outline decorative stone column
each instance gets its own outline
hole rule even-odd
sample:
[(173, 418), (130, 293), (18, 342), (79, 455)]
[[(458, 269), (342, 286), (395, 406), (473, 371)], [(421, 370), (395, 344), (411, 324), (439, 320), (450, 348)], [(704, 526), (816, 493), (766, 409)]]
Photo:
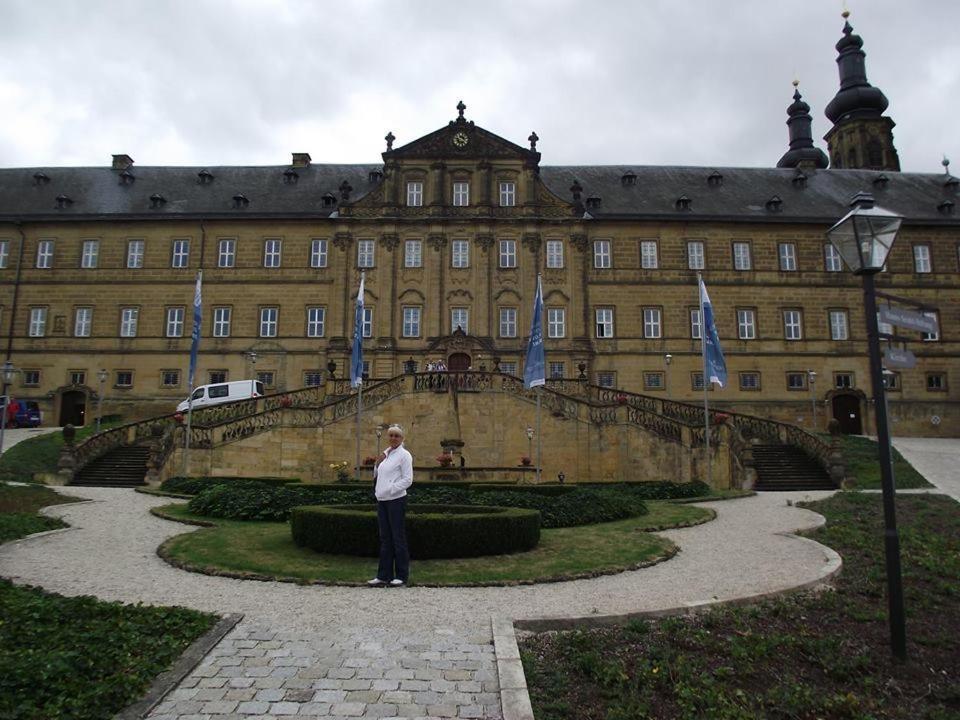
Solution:
[(74, 478), (76, 466), (76, 455), (74, 442), (76, 431), (75, 427), (71, 424), (67, 424), (62, 431), (64, 443), (61, 449), (58, 461), (58, 474), (65, 485), (69, 484)]
[(828, 472), (833, 483), (838, 487), (846, 489), (850, 489), (854, 488), (856, 484), (854, 476), (847, 476), (841, 445), (841, 430), (839, 421), (834, 418), (828, 422), (828, 428), (831, 437), (830, 446), (830, 451), (828, 457)]

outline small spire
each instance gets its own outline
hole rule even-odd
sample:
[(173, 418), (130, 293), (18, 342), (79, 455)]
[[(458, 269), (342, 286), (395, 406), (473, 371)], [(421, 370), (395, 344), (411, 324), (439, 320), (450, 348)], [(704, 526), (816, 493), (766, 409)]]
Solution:
[(460, 120), (464, 120), (464, 114), (466, 106), (461, 99), (457, 104), (456, 108), (458, 111)]
[(944, 153), (941, 163), (944, 168), (945, 174), (949, 176), (949, 169), (950, 161)]
[(387, 151), (391, 151), (395, 137), (392, 132), (393, 131), (388, 131), (388, 133), (384, 138), (387, 144)]

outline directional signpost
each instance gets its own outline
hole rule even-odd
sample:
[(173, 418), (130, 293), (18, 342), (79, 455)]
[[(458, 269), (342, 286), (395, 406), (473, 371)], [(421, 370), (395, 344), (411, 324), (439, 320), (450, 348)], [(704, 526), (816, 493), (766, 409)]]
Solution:
[(932, 334), (938, 333), (939, 329), (936, 316), (927, 315), (923, 313), (902, 308), (885, 305), (879, 307), (880, 322)]
[(889, 347), (884, 350), (884, 365), (889, 368), (913, 369), (916, 365), (916, 356), (910, 350)]

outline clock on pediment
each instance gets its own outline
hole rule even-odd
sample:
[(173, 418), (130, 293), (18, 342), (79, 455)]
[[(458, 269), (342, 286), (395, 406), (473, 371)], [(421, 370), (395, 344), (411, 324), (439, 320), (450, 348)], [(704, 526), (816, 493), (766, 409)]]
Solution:
[(454, 134), (452, 138), (452, 142), (454, 146), (461, 149), (467, 146), (469, 141), (469, 137), (464, 131), (459, 131)]

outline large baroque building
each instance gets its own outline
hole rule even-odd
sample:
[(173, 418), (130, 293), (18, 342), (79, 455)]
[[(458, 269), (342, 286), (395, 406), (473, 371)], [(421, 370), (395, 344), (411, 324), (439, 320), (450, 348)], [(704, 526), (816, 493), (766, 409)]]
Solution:
[(392, 133), (377, 165), (315, 164), (307, 153), (294, 153), (291, 164), (273, 167), (139, 167), (126, 155), (114, 155), (111, 166), (0, 169), (0, 325), (7, 360), (21, 371), (10, 390), (16, 398), (39, 400), (48, 424), (90, 420), (102, 391), (104, 412), (139, 417), (168, 412), (186, 395), (195, 275), (203, 270), (203, 324), (197, 384), (259, 376), (272, 391), (320, 383), (334, 363), (339, 377), (347, 366), (360, 271), (366, 272), (365, 356), (371, 377), (385, 378), (442, 358), (450, 368), (521, 372), (537, 274), (542, 273), (548, 374), (696, 402), (702, 389), (696, 276), (702, 272), (709, 289), (729, 370), (729, 385), (712, 393), (716, 405), (805, 425), (836, 416), (848, 432), (870, 432), (873, 418), (861, 286), (825, 240), (825, 230), (847, 212), (851, 197), (863, 191), (906, 219), (878, 288), (925, 303), (939, 317), (939, 334), (907, 333), (918, 364), (889, 376), (894, 433), (958, 435), (960, 425), (960, 221), (954, 212), (960, 181), (949, 174), (901, 173), (883, 92), (867, 83), (861, 40), (847, 24), (837, 46), (841, 88), (828, 106), (827, 155), (813, 145), (809, 108), (797, 91), (788, 109), (789, 149), (773, 168), (542, 165), (535, 132), (520, 146), (468, 121), (462, 102), (455, 120), (426, 136), (395, 148)]

